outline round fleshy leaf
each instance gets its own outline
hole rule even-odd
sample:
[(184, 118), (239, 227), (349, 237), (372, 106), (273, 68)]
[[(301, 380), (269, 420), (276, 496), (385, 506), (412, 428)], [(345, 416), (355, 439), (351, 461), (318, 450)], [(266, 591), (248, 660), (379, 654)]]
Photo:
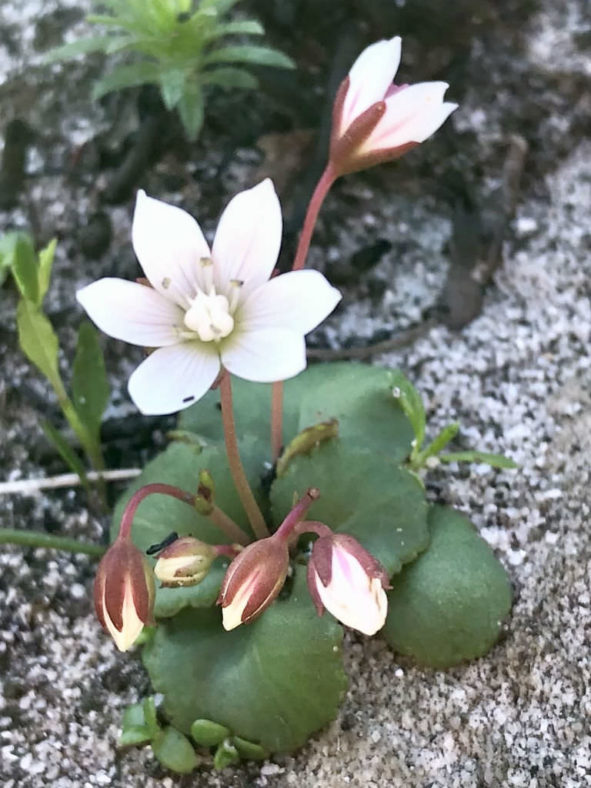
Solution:
[(318, 617), (307, 590), (305, 572), (299, 569), (289, 596), (278, 600), (254, 622), (227, 632), (222, 629), (221, 611), (214, 609), (184, 610), (178, 615), (161, 623), (154, 638), (144, 649), (144, 662), (156, 691), (164, 693), (164, 710), (174, 726), (188, 733), (195, 719), (211, 719), (230, 729), (234, 735), (274, 752), (287, 752), (302, 746), (309, 736), (334, 718), (347, 685), (342, 663), (342, 628), (329, 616)]
[(231, 733), (228, 728), (210, 720), (204, 719), (197, 719), (192, 723), (190, 731), (192, 737), (199, 746), (208, 747), (216, 746), (226, 739)]
[(167, 726), (152, 740), (152, 749), (156, 758), (166, 768), (174, 772), (181, 774), (187, 774), (197, 767), (199, 760), (189, 740), (181, 733), (172, 726)]
[(401, 462), (409, 455), (414, 434), (409, 422), (399, 406), (393, 394), (392, 374), (390, 370), (359, 363), (343, 362), (320, 366), (322, 377), (317, 372), (312, 385), (307, 386), (300, 405), (299, 430), (334, 418), (339, 421), (339, 435), (341, 440), (353, 446), (384, 454), (397, 462)]
[(389, 607), (386, 625), (382, 631), (386, 640), (395, 650), (413, 657), (422, 664), (438, 668), (450, 667), (463, 661), (484, 655), (498, 639), (503, 622), (511, 607), (511, 587), (505, 570), (488, 545), (478, 534), (470, 522), (453, 509), (438, 506), (431, 509), (429, 519), (431, 539), (428, 549), (411, 565), (405, 568), (393, 582), (394, 588), (389, 594)]
[[(393, 394), (393, 371), (358, 363), (342, 362), (311, 366), (298, 376), (284, 382), (284, 440), (286, 444), (303, 429), (334, 418), (339, 419), (339, 432), (341, 439), (356, 446), (383, 453), (401, 463), (410, 453), (413, 430)], [(271, 385), (253, 383), (233, 378), (235, 414), (239, 435), (253, 434), (265, 442), (270, 432)], [(223, 433), (219, 410), (219, 392), (213, 391), (180, 414), (179, 429), (198, 434), (210, 442), (223, 442)]]
[(390, 575), (400, 571), (402, 565), (410, 561), (426, 548), (428, 543), (427, 506), (420, 482), (411, 474), (397, 465), (395, 461), (382, 455), (350, 448), (339, 438), (322, 445), (307, 455), (298, 455), (290, 462), (284, 476), (274, 481), (271, 490), (271, 500), (274, 521), (279, 524), (291, 509), (294, 496), (301, 497), (310, 486), (320, 489), (320, 498), (314, 502), (307, 515), (307, 519), (321, 521), (334, 530), (352, 535), (374, 556), (381, 562)]
[[(123, 510), (132, 493), (146, 484), (157, 482), (172, 484), (188, 491), (197, 491), (199, 469), (208, 469), (215, 480), (215, 503), (249, 533), (249, 526), (230, 474), (224, 449), (219, 446), (208, 447), (202, 451), (196, 446), (183, 443), (174, 443), (149, 463), (116, 504), (110, 535), (115, 539)], [(191, 506), (165, 495), (151, 495), (141, 503), (133, 520), (132, 541), (143, 551), (161, 542), (173, 531), (182, 536), (190, 535), (211, 544), (232, 542), (208, 518), (199, 514)], [(209, 606), (215, 603), (228, 562), (227, 558), (219, 557), (214, 563), (207, 576), (200, 584), (181, 588), (156, 588), (155, 615), (159, 618), (174, 615), (185, 606)], [(265, 473), (265, 449), (251, 436), (240, 443), (241, 455), (247, 476), (260, 502), (262, 498), (260, 491), (261, 479)], [(157, 557), (148, 557), (153, 565)]]

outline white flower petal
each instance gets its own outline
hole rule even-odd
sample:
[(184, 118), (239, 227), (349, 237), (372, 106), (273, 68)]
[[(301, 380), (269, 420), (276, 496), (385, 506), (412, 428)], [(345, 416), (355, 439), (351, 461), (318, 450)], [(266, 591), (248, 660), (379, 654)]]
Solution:
[(290, 378), (298, 374), (306, 367), (306, 359), (305, 342), (302, 334), (290, 330), (270, 328), (247, 331), (238, 330), (222, 348), (221, 354), (223, 365), (232, 373), (244, 379), (256, 382), (273, 382)]
[(184, 210), (147, 196), (143, 190), (138, 192), (132, 227), (132, 241), (135, 252), (147, 278), (155, 289), (174, 302), (186, 308), (190, 298), (195, 296), (197, 287), (202, 281), (201, 257), (210, 257), (209, 247), (197, 222)]
[(348, 128), (354, 119), (375, 103), (383, 100), (393, 80), (399, 66), (401, 54), (401, 37), (395, 37), (389, 40), (382, 40), (367, 47), (359, 56), (353, 65), (349, 73), (349, 86), (343, 106), (340, 135)]
[(132, 282), (115, 278), (103, 278), (79, 290), (76, 295), (77, 299), (94, 323), (105, 333), (115, 338), (134, 344), (147, 347), (157, 347), (176, 344), (179, 340), (177, 331), (183, 327), (183, 311), (150, 287)]
[(220, 371), (220, 362), (216, 347), (211, 343), (185, 342), (174, 346), (161, 348), (155, 351), (134, 371), (129, 380), (128, 387), (130, 395), (139, 410), (146, 415), (168, 414), (184, 409), (198, 400), (208, 391)]
[(396, 92), (386, 100), (386, 112), (371, 134), (361, 147), (362, 151), (372, 151), (397, 147), (412, 142), (421, 143), (438, 129), (458, 105), (450, 103), (443, 103), (443, 98), (448, 86), (446, 82), (427, 82), (414, 84)]
[[(105, 624), (118, 649), (123, 652), (129, 650), (138, 638), (144, 626), (137, 613), (133, 599), (133, 592), (130, 580), (126, 578), (122, 612), (123, 628), (120, 632), (115, 626), (107, 614), (105, 612)], [(103, 609), (106, 609), (103, 596)]]
[(241, 306), (239, 316), (240, 327), (248, 330), (267, 327), (284, 328), (305, 334), (311, 331), (325, 319), (333, 310), (342, 297), (340, 292), (330, 284), (320, 272), (312, 270), (299, 270), (278, 276), (263, 284), (249, 295)]
[(276, 263), (281, 243), (282, 223), (280, 204), (271, 180), (267, 178), (255, 187), (240, 193), (231, 200), (220, 218), (213, 245), (214, 274), (217, 290), (226, 295), (231, 280), (238, 280), (245, 283), (244, 294), (269, 279)]

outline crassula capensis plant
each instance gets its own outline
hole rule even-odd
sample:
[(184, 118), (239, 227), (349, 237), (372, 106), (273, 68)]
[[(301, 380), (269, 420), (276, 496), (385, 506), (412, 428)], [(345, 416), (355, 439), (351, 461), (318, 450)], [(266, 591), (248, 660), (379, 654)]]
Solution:
[(181, 412), (174, 442), (148, 465), (115, 508), (112, 544), (100, 562), (95, 583), (95, 605), (99, 620), (122, 652), (142, 642), (143, 659), (155, 692), (163, 696), (159, 710), (151, 697), (127, 709), (120, 745), (151, 744), (161, 763), (178, 772), (191, 771), (208, 748), (214, 748), (215, 767), (295, 749), (335, 716), (347, 685), (342, 663), (343, 625), (369, 636), (380, 635), (397, 651), (433, 667), (446, 667), (483, 654), (496, 642), (512, 601), (506, 572), (469, 522), (454, 510), (426, 503), (422, 472), (439, 461), (476, 460), (511, 468), (510, 460), (480, 453), (443, 454), (459, 427), (451, 424), (425, 446), (425, 413), (421, 397), (400, 371), (345, 362), (306, 367), (305, 337), (333, 311), (342, 296), (321, 273), (303, 268), (318, 213), (331, 184), (339, 177), (400, 156), (432, 135), (457, 106), (443, 101), (446, 83), (392, 84), (400, 59), (400, 38), (369, 45), (356, 60), (335, 97), (329, 159), (311, 200), (291, 272), (274, 275), (282, 235), (280, 203), (269, 179), (234, 197), (223, 212), (211, 248), (191, 215), (138, 192), (131, 239), (143, 273), (135, 282), (101, 278), (76, 294), (91, 320), (108, 335), (150, 350), (129, 380), (129, 396), (146, 415)]

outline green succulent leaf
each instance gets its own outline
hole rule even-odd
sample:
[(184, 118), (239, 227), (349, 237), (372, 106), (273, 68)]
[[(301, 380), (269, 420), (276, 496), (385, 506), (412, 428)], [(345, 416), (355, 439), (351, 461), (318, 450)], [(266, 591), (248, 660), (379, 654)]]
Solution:
[(172, 726), (167, 726), (155, 736), (152, 742), (152, 749), (156, 758), (167, 769), (180, 774), (187, 774), (193, 771), (199, 764), (199, 760), (188, 738)]
[(128, 706), (123, 715), (122, 722), (122, 730), (118, 742), (118, 747), (140, 746), (150, 741), (151, 737), (150, 729), (146, 723), (143, 703), (139, 703)]
[(185, 89), (186, 77), (186, 73), (184, 69), (178, 68), (173, 68), (161, 71), (159, 75), (159, 82), (161, 94), (166, 108), (170, 110), (177, 106), (183, 97)]
[[(112, 539), (116, 537), (125, 504), (137, 489), (152, 482), (160, 482), (172, 484), (188, 491), (197, 491), (199, 469), (208, 469), (214, 478), (216, 491), (216, 504), (249, 533), (249, 526), (229, 472), (225, 452), (221, 446), (213, 446), (202, 451), (197, 446), (184, 443), (173, 443), (164, 452), (148, 463), (140, 476), (135, 479), (115, 507), (111, 531)], [(152, 495), (142, 502), (134, 519), (131, 539), (144, 552), (152, 545), (160, 543), (172, 532), (177, 532), (180, 536), (191, 535), (211, 544), (221, 544), (231, 542), (211, 521), (186, 504), (164, 495)], [(220, 557), (214, 563), (207, 576), (200, 584), (181, 588), (156, 588), (155, 614), (157, 618), (172, 616), (186, 606), (209, 606), (215, 603), (228, 562), (228, 558)], [(258, 499), (262, 505), (261, 479), (265, 472), (266, 449), (251, 436), (240, 443), (241, 454), (246, 473)], [(149, 557), (150, 563), (156, 559)]]
[(421, 485), (413, 475), (388, 458), (368, 451), (354, 450), (338, 438), (305, 455), (295, 456), (283, 477), (274, 480), (271, 490), (271, 501), (275, 522), (279, 523), (291, 509), (295, 495), (300, 498), (310, 486), (319, 487), (320, 497), (309, 510), (308, 519), (321, 521), (334, 530), (352, 535), (373, 555), (381, 562), (391, 576), (426, 548), (428, 543), (427, 506)]
[(394, 589), (388, 593), (389, 607), (386, 624), (382, 632), (386, 640), (395, 650), (415, 658), (419, 663), (437, 668), (444, 668), (484, 655), (499, 638), (503, 622), (511, 608), (511, 588), (506, 572), (489, 547), (466, 518), (452, 509), (437, 506), (430, 509), (429, 524), (431, 540), (428, 549), (412, 564), (406, 567), (394, 581)]
[(203, 719), (197, 719), (191, 724), (190, 732), (192, 737), (198, 745), (205, 747), (217, 746), (229, 736), (231, 732), (227, 727), (219, 724), (211, 720)]
[[(73, 42), (51, 49), (45, 54), (44, 59), (46, 63), (52, 63), (70, 59), (79, 56), (99, 52), (106, 52), (113, 51), (113, 47), (128, 41), (127, 37), (117, 37), (102, 35), (98, 35), (79, 39)], [(100, 22), (105, 23), (101, 17)], [(99, 21), (96, 17), (93, 21)]]
[(203, 61), (204, 65), (210, 65), (220, 63), (243, 63), (251, 65), (290, 69), (295, 68), (295, 63), (290, 57), (279, 51), (268, 47), (249, 45), (236, 45), (234, 46), (226, 46), (216, 49), (204, 57)]
[[(284, 440), (286, 444), (301, 431), (318, 423), (337, 419), (339, 423), (339, 435), (342, 442), (380, 452), (401, 463), (410, 453), (413, 431), (407, 418), (397, 405), (392, 395), (391, 371), (359, 363), (341, 362), (310, 366), (304, 373), (284, 382)], [(241, 435), (253, 434), (264, 440), (270, 434), (269, 419), (272, 385), (252, 383), (234, 378), (233, 383), (237, 429)], [(180, 414), (179, 429), (197, 434), (205, 440), (214, 443), (223, 443), (223, 433), (219, 409), (219, 393), (213, 390), (197, 403)]]
[(492, 467), (507, 469), (514, 469), (519, 466), (509, 458), (499, 454), (490, 453), (473, 450), (474, 451), (466, 451), (440, 454), (439, 458), (441, 462), (449, 463), (454, 462), (464, 462), (488, 464)]
[(241, 20), (217, 25), (210, 38), (218, 38), (231, 35), (264, 35), (265, 31), (262, 25), (257, 20)]
[(260, 760), (265, 759), (268, 755), (267, 751), (259, 745), (236, 736), (232, 737), (232, 742), (243, 759)]
[(161, 623), (152, 642), (144, 648), (144, 661), (155, 690), (164, 694), (164, 710), (174, 726), (188, 734), (195, 719), (214, 719), (244, 740), (257, 742), (267, 751), (289, 752), (302, 745), (310, 735), (333, 719), (346, 689), (347, 682), (342, 663), (342, 629), (330, 616), (318, 617), (308, 593), (304, 571), (298, 569), (289, 597), (277, 600), (258, 620), (228, 632), (223, 630), (220, 611), (216, 609), (185, 610), (173, 618)]
[(99, 333), (90, 322), (84, 320), (79, 329), (76, 353), (73, 365), (72, 380), (72, 392), (74, 406), (82, 422), (93, 436), (98, 440), (103, 413), (108, 403), (110, 391), (106, 373), (103, 354), (99, 340)]
[(236, 747), (230, 739), (225, 739), (218, 747), (214, 756), (214, 768), (217, 770), (221, 770), (240, 761), (240, 755)]

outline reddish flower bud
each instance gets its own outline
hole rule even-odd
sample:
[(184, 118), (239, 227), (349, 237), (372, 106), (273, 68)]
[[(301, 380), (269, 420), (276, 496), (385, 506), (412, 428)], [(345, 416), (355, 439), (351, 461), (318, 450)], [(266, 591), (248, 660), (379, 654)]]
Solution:
[(171, 587), (195, 585), (199, 583), (206, 577), (217, 554), (215, 547), (192, 537), (188, 536), (179, 538), (159, 553), (158, 559), (154, 568), (154, 574), (164, 587)]
[(272, 603), (279, 593), (285, 581), (289, 565), (289, 554), (286, 540), (275, 535), (255, 542), (246, 547), (231, 563), (225, 575), (217, 602), (223, 607), (223, 625), (226, 630), (231, 630), (243, 623), (247, 623), (255, 619)]
[(139, 549), (127, 539), (118, 538), (104, 555), (98, 567), (94, 587), (94, 599), (96, 614), (103, 627), (112, 637), (120, 651), (126, 651), (134, 644), (145, 624), (151, 623), (155, 591), (153, 573), (147, 560)]
[(387, 612), (387, 599), (384, 589), (390, 588), (387, 574), (382, 565), (351, 536), (343, 534), (334, 534), (329, 536), (321, 536), (314, 544), (308, 567), (308, 586), (319, 615), (326, 609), (342, 623), (367, 635), (374, 635), (384, 624)]

